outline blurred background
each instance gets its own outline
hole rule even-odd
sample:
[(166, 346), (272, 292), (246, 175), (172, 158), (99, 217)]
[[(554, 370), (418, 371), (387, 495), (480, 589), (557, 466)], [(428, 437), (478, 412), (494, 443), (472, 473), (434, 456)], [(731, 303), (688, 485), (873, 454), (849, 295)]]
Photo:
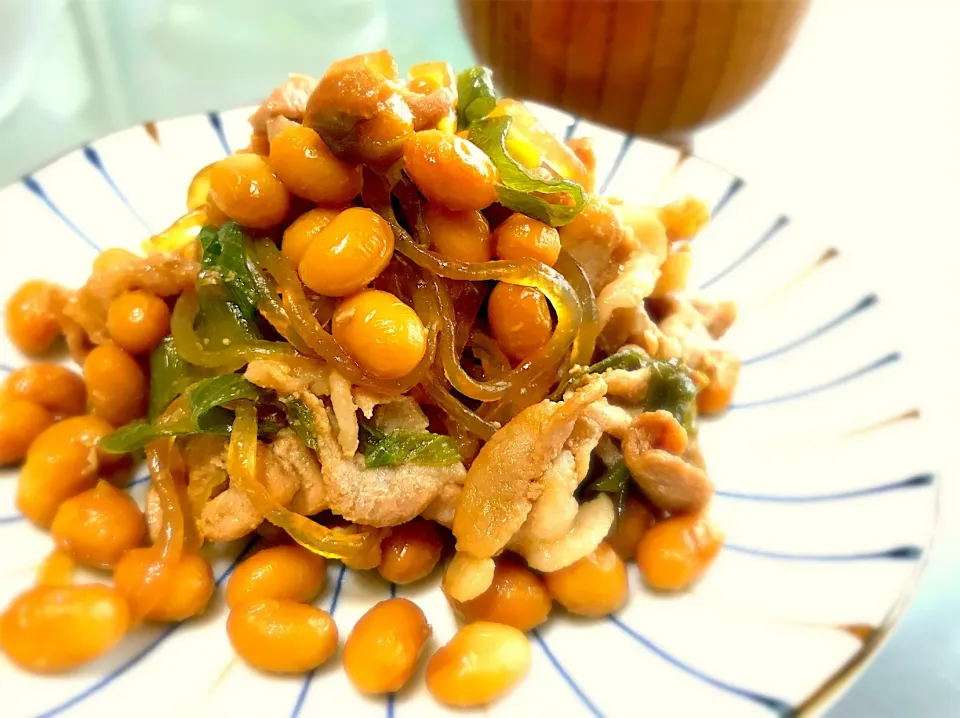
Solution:
[[(897, 632), (853, 688), (831, 709), (830, 716), (955, 716), (960, 702), (960, 635), (955, 614), (960, 602), (960, 508), (956, 488), (955, 413), (960, 393), (948, 373), (958, 352), (960, 241), (953, 216), (960, 188), (960, 3), (956, 0), (813, 0), (793, 48), (755, 97), (733, 113), (692, 135), (694, 152), (747, 179), (808, 229), (829, 236), (884, 288), (882, 296), (899, 309), (892, 327), (928, 369), (916, 377), (944, 441), (942, 534), (916, 600)], [(443, 58), (459, 68), (474, 63), (476, 57), (459, 18), (457, 0), (160, 0), (4, 0), (0, 5), (0, 181), (9, 182), (71, 149), (116, 130), (142, 122), (256, 103), (292, 70), (318, 76), (335, 58), (381, 47), (390, 48), (402, 69), (416, 62)], [(9, 252), (13, 239), (5, 236), (3, 248)]]

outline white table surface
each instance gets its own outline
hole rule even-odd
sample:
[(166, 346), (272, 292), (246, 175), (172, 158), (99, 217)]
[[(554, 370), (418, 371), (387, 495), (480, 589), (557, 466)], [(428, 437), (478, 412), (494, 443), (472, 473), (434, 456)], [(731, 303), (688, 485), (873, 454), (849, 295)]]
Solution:
[[(960, 399), (955, 367), (960, 350), (960, 229), (960, 41), (960, 0), (818, 0), (793, 51), (765, 89), (740, 112), (696, 136), (695, 151), (764, 189), (799, 223), (825, 234), (873, 275), (885, 301), (897, 307), (896, 331), (928, 368), (916, 378), (925, 395), (923, 408), (942, 440), (942, 506), (939, 539), (915, 599), (893, 636), (848, 692), (829, 711), (831, 718), (947, 717), (960, 715), (960, 493), (956, 488), (960, 423), (949, 414)], [(402, 67), (418, 60), (444, 58), (462, 67), (472, 58), (457, 22), (453, 0), (226, 0), (74, 0), (39, 40), (31, 87), (14, 110), (0, 122), (0, 181), (11, 181), (65, 151), (114, 130), (147, 120), (253, 103), (290, 69), (317, 74), (335, 57), (381, 45), (392, 48)], [(6, 0), (0, 18), (20, 3), (40, 0)], [(6, 69), (0, 53), (0, 79)]]

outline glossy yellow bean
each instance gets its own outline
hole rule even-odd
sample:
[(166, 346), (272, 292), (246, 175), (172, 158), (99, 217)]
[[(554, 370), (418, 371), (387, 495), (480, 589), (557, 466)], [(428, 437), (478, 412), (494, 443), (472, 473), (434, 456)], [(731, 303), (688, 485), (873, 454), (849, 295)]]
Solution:
[(152, 567), (156, 565), (157, 553), (153, 548), (135, 548), (125, 552), (116, 564), (114, 574), (116, 590), (128, 600), (134, 615), (156, 622), (179, 622), (203, 613), (215, 589), (212, 571), (209, 563), (199, 555), (185, 552), (175, 566), (171, 580), (169, 593), (156, 605), (146, 610), (141, 606), (136, 605), (136, 598)]
[(148, 388), (145, 374), (131, 355), (117, 346), (106, 345), (94, 348), (84, 361), (83, 372), (92, 413), (118, 427), (145, 415)]
[(70, 556), (79, 563), (96, 568), (108, 569), (113, 567), (125, 552), (140, 545), (146, 533), (146, 526), (143, 514), (136, 503), (131, 497), (108, 482), (100, 480), (96, 487), (64, 501), (59, 507), (51, 525), (51, 534), (58, 549)]
[(33, 364), (15, 370), (8, 375), (0, 390), (0, 401), (20, 399), (34, 402), (46, 409), (57, 418), (75, 416), (84, 413), (86, 398), (86, 390), (83, 380), (76, 372), (57, 364)]
[(60, 288), (49, 282), (38, 280), (32, 280), (25, 283), (11, 296), (6, 305), (5, 318), (7, 334), (15, 346), (27, 354), (37, 355), (48, 351), (61, 333), (58, 315), (63, 300)]
[(330, 658), (336, 650), (338, 642), (338, 629), (328, 613), (312, 606), (287, 600), (263, 599), (244, 602), (231, 610), (227, 620), (227, 632), (233, 648), (240, 657), (259, 670), (275, 673), (304, 673), (317, 667)]
[(497, 172), (492, 162), (484, 152), (467, 140), (450, 133), (437, 130), (426, 130), (417, 133), (404, 146), (405, 169), (422, 193), (431, 201), (436, 202), (449, 209), (458, 211), (483, 209), (497, 200), (496, 186)]
[(433, 249), (443, 256), (452, 259), (465, 262), (489, 262), (493, 257), (492, 243), (489, 225), (483, 214), (476, 210), (460, 211), (449, 210), (440, 204), (431, 202), (426, 205), (423, 215)]
[(94, 584), (75, 586), (40, 586), (30, 589), (16, 597), (0, 618), (0, 633), (3, 651), (12, 662), (24, 670), (41, 673), (54, 673), (72, 669), (98, 658), (116, 645), (127, 631), (129, 624), (129, 611), (125, 602), (118, 594), (106, 586)]
[(420, 580), (431, 573), (440, 559), (443, 548), (443, 540), (434, 522), (421, 519), (415, 519), (407, 523), (392, 528), (390, 535), (381, 542), (381, 560), (377, 570), (386, 581), (401, 585)]
[(362, 171), (360, 165), (351, 165), (336, 158), (315, 131), (301, 125), (292, 125), (279, 132), (270, 142), (269, 158), (271, 168), (291, 193), (319, 204), (342, 205), (350, 202), (359, 194), (362, 184)]
[(263, 599), (278, 599), (309, 603), (319, 595), (325, 584), (325, 559), (296, 544), (288, 544), (263, 549), (239, 564), (227, 583), (226, 594), (227, 605), (233, 608), (244, 602)]
[(344, 667), (348, 677), (356, 689), (362, 693), (370, 695), (394, 692), (400, 690), (412, 675), (424, 645), (431, 634), (431, 629), (421, 609), (412, 602), (404, 598), (393, 598), (377, 603), (357, 622), (346, 641), (343, 657)]
[(88, 415), (66, 419), (49, 427), (38, 436), (28, 450), (26, 460), (18, 478), (16, 503), (19, 510), (35, 523), (41, 526), (48, 526), (62, 502), (95, 486), (102, 459), (94, 447), (99, 439), (113, 431), (113, 427), (102, 419)]
[(342, 210), (322, 208), (318, 207), (308, 211), (298, 217), (283, 233), (281, 248), (281, 252), (295, 267), (299, 265), (312, 241), (319, 235)]
[(646, 504), (631, 497), (626, 500), (626, 509), (622, 516), (611, 527), (606, 540), (622, 560), (626, 561), (635, 559), (638, 544), (642, 537), (654, 524), (655, 519), (652, 512)]
[(545, 622), (549, 616), (552, 606), (552, 599), (542, 579), (535, 573), (518, 562), (507, 558), (501, 558), (497, 561), (492, 584), (482, 595), (463, 603), (447, 597), (457, 614), (469, 622), (484, 621), (505, 624), (526, 632)]
[(393, 254), (394, 246), (393, 232), (384, 219), (369, 209), (357, 207), (345, 210), (336, 216), (308, 245), (298, 268), (299, 276), (306, 286), (319, 294), (338, 297), (352, 294), (364, 288), (385, 269)]
[(661, 590), (681, 590), (687, 588), (698, 579), (715, 560), (723, 544), (723, 534), (709, 518), (704, 515), (691, 514), (675, 516), (660, 522), (644, 534), (638, 545), (636, 556), (638, 565), (645, 580), (652, 587)]
[(335, 311), (332, 326), (333, 336), (346, 351), (366, 370), (382, 378), (390, 379), (404, 376), (414, 369), (423, 357), (426, 350), (426, 331), (416, 312), (393, 295), (384, 291), (370, 289), (359, 293), (342, 302)]
[(488, 320), (493, 337), (506, 355), (515, 361), (521, 361), (535, 352), (550, 340), (553, 329), (553, 322), (550, 312), (549, 304), (541, 291), (535, 288), (499, 282), (491, 292), (488, 302)]
[(151, 352), (170, 331), (170, 309), (161, 298), (143, 291), (124, 292), (109, 304), (107, 319), (107, 327), (112, 339), (118, 346), (131, 354), (143, 354)]
[(468, 708), (488, 704), (504, 696), (528, 671), (531, 659), (530, 645), (524, 633), (511, 626), (481, 621), (464, 626), (449, 643), (439, 649), (427, 663), (426, 684), (429, 691), (440, 702), (451, 707)]
[(602, 617), (614, 612), (626, 602), (628, 590), (626, 568), (623, 562), (610, 545), (602, 542), (594, 552), (565, 568), (543, 575), (549, 593), (570, 612), (579, 615), (590, 617)]
[(554, 227), (516, 212), (495, 228), (493, 235), (496, 254), (499, 259), (508, 260), (529, 260), (541, 262), (550, 266), (556, 263), (561, 247), (559, 233)]
[(0, 401), (0, 466), (10, 465), (21, 461), (26, 455), (30, 445), (42, 432), (54, 423), (54, 417), (50, 412), (35, 402), (19, 399)]
[(210, 172), (210, 182), (209, 199), (231, 219), (242, 225), (257, 229), (268, 229), (279, 224), (285, 219), (290, 207), (290, 197), (288, 191), (273, 172), (267, 160), (257, 154), (245, 153), (232, 155), (216, 163)]

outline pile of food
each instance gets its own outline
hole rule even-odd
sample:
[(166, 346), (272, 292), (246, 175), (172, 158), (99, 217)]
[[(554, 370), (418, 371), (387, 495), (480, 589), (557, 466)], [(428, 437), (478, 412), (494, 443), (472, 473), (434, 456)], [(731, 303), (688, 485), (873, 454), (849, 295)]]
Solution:
[[(239, 656), (264, 671), (307, 672), (330, 658), (339, 643), (332, 616), (310, 604), (323, 589), (326, 558), (403, 585), (429, 576), (444, 558), (442, 587), (452, 609), (467, 625), (427, 663), (427, 688), (442, 703), (458, 706), (485, 704), (503, 694), (523, 675), (531, 658), (525, 632), (547, 620), (555, 601), (572, 614), (597, 617), (616, 611), (627, 601), (627, 561), (635, 560), (648, 585), (657, 590), (684, 590), (716, 557), (723, 539), (706, 514), (713, 492), (697, 444), (697, 415), (725, 409), (737, 379), (739, 361), (715, 343), (735, 319), (734, 306), (686, 293), (690, 241), (708, 220), (708, 208), (695, 198), (652, 209), (594, 195), (593, 145), (585, 139), (558, 141), (520, 102), (496, 96), (488, 70), (473, 67), (456, 75), (447, 63), (422, 63), (402, 79), (384, 50), (335, 63), (320, 80), (293, 74), (252, 114), (250, 147), (202, 169), (188, 188), (188, 214), (147, 242), (145, 256), (114, 248), (99, 255), (87, 283), (77, 290), (31, 280), (14, 293), (5, 311), (8, 334), (22, 352), (42, 356), (63, 339), (83, 375), (55, 363), (16, 369), (3, 383), (0, 407), (0, 461), (22, 463), (16, 505), (31, 522), (50, 531), (56, 545), (36, 585), (16, 598), (0, 618), (3, 651), (17, 666), (40, 673), (72, 669), (107, 652), (139, 623), (183, 621), (203, 613), (216, 587), (203, 546), (259, 534), (259, 551), (241, 562), (227, 583), (228, 633)], [(396, 597), (371, 608), (346, 639), (343, 665), (355, 687), (368, 695), (396, 691), (410, 678), (432, 630), (419, 607)], [(151, 482), (143, 511), (123, 490), (140, 455), (145, 455)], [(75, 564), (113, 573), (113, 585), (74, 583)]]

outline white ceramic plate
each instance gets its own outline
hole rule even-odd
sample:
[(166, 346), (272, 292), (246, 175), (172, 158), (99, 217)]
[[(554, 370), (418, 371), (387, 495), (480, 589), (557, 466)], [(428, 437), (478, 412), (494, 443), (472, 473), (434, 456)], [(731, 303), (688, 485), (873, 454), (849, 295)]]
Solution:
[[(876, 649), (898, 618), (922, 568), (934, 528), (938, 493), (905, 351), (884, 320), (884, 304), (825, 237), (799, 234), (787, 219), (759, 199), (751, 185), (706, 162), (542, 108), (536, 110), (558, 134), (595, 136), (601, 189), (634, 202), (661, 202), (689, 192), (711, 202), (715, 221), (696, 241), (692, 285), (739, 301), (741, 314), (726, 343), (745, 359), (735, 403), (723, 418), (704, 422), (701, 444), (718, 491), (713, 512), (727, 534), (727, 545), (705, 579), (684, 596), (656, 596), (644, 588), (631, 565), (631, 601), (617, 616), (589, 623), (555, 612), (548, 625), (533, 633), (534, 661), (526, 681), (488, 712), (514, 716), (769, 716), (817, 713)], [(248, 143), (247, 109), (165, 121), (120, 132), (82, 148), (0, 191), (3, 243), (0, 284), (3, 301), (26, 278), (44, 277), (73, 286), (84, 282), (98, 248), (133, 247), (183, 213), (186, 188), (196, 169)], [(180, 625), (139, 629), (108, 657), (67, 676), (47, 678), (21, 673), (0, 656), (0, 712), (7, 718), (23, 716), (426, 716), (444, 713), (416, 677), (401, 694), (387, 699), (365, 699), (352, 691), (338, 659), (307, 677), (275, 678), (255, 672), (235, 658), (224, 631), (226, 609), (219, 599), (204, 618)], [(328, 586), (317, 604), (333, 612), (342, 640), (367, 608), (396, 591), (421, 604), (434, 628), (434, 646), (448, 641), (457, 625), (434, 581), (397, 590), (375, 576), (357, 574), (330, 563)], [(52, 542), (15, 513), (15, 471), (0, 476), (0, 606), (29, 584)], [(244, 545), (221, 547), (214, 566), (220, 583), (227, 577)], [(26, 362), (4, 338), (0, 339), (0, 363), (5, 372)], [(142, 481), (131, 490), (142, 499)]]

